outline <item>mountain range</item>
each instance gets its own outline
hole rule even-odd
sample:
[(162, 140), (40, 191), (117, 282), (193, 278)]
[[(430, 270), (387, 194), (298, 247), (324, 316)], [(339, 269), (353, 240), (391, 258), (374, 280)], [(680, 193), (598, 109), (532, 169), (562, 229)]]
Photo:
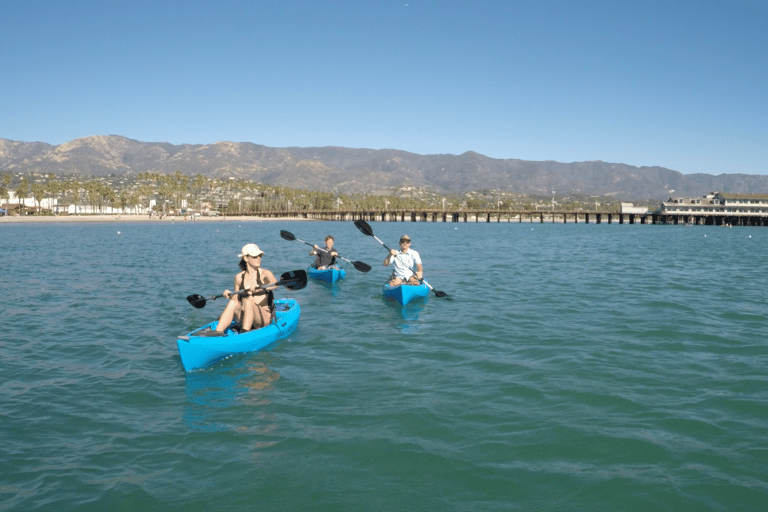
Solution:
[(515, 159), (495, 159), (476, 153), (424, 155), (391, 149), (358, 149), (338, 147), (274, 148), (247, 142), (218, 142), (210, 144), (174, 144), (158, 142), (143, 142), (116, 135), (83, 137), (60, 145), (0, 139), (0, 172), (74, 174), (98, 176), (119, 175), (134, 175), (148, 171), (161, 174), (180, 172), (212, 178), (251, 180), (275, 186), (342, 193), (390, 194), (403, 187), (423, 188), (438, 193), (463, 193), (475, 190), (497, 190), (514, 193), (547, 196), (554, 191), (559, 195), (609, 196), (621, 200), (664, 200), (670, 197), (699, 197), (712, 191), (740, 193), (768, 193), (768, 176), (741, 174), (685, 174), (659, 166), (637, 167), (625, 164), (599, 161), (564, 163), (552, 161), (530, 161)]

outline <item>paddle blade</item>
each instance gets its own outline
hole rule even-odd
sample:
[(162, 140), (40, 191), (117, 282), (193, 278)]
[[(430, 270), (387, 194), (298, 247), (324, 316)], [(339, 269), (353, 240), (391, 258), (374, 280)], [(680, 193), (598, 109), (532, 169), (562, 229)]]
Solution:
[(363, 262), (358, 261), (354, 261), (356, 262), (353, 262), (354, 267), (359, 271), (364, 272), (369, 272), (372, 268), (371, 266)]
[(359, 219), (354, 221), (354, 225), (364, 234), (367, 236), (374, 236), (374, 234), (370, 226), (365, 220)]
[(307, 284), (307, 276), (306, 271), (302, 270), (294, 270), (282, 274), (281, 277), (280, 284), (288, 289), (293, 290), (299, 290), (304, 288)]
[(281, 229), (280, 233), (281, 237), (286, 240), (290, 241), (294, 241), (296, 238), (293, 234), (287, 231)]
[(286, 288), (293, 291), (298, 290), (305, 288), (307, 284), (307, 280), (302, 281), (292, 282), (285, 285)]
[(447, 293), (437, 290), (430, 284), (424, 279), (422, 279), (422, 282), (428, 286), (430, 290), (434, 293), (436, 297), (442, 298), (446, 298), (450, 300), (452, 300), (448, 295)]
[(206, 299), (202, 296), (198, 294), (195, 294), (187, 296), (187, 301), (194, 307), (199, 309), (205, 307), (206, 303)]

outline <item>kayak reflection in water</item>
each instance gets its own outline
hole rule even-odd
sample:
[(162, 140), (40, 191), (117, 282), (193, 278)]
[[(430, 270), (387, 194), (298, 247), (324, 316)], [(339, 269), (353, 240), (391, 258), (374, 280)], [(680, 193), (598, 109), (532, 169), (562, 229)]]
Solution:
[(242, 332), (263, 327), (271, 323), (273, 298), (272, 289), (262, 289), (258, 286), (277, 282), (272, 272), (260, 267), (262, 257), (265, 253), (255, 244), (247, 244), (242, 249), (241, 254), (237, 255), (241, 258), (240, 267), (244, 270), (235, 276), (234, 285), (234, 291), (249, 290), (244, 295), (236, 295), (226, 289), (223, 294), (229, 301), (217, 324), (216, 331), (223, 332), (236, 318)]
[(393, 263), (393, 273), (388, 284), (392, 286), (397, 286), (401, 284), (405, 284), (418, 285), (423, 277), (423, 268), (420, 256), (417, 251), (410, 248), (411, 240), (408, 235), (402, 235), (399, 241), (400, 251), (392, 249), (382, 265), (387, 266)]
[(331, 234), (325, 237), (325, 247), (321, 249), (318, 245), (314, 245), (312, 250), (309, 253), (310, 256), (316, 256), (315, 262), (313, 266), (319, 270), (323, 270), (330, 267), (339, 268), (335, 265), (336, 257), (339, 256), (337, 251), (333, 248), (334, 242), (334, 238)]

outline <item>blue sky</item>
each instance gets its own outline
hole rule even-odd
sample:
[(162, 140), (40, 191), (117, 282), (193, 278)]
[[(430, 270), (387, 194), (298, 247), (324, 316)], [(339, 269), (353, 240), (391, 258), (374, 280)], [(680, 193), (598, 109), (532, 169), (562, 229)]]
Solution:
[(768, 9), (763, 2), (740, 0), (708, 1), (440, 1), (436, 0), (266, 1), (59, 1), (17, 0), (5, 3), (0, 18), (0, 138), (60, 144), (83, 136), (117, 134), (141, 141), (200, 144), (228, 140), (277, 147), (337, 146), (376, 149), (389, 148), (424, 154), (476, 152), (492, 157), (569, 162), (595, 160), (664, 167), (683, 172), (768, 174)]

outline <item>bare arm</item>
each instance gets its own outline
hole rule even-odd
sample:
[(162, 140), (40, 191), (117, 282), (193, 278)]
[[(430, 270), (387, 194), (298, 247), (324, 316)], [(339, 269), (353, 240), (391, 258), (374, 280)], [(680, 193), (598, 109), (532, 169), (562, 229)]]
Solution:
[(389, 255), (386, 258), (383, 263), (384, 266), (386, 266), (390, 265), (391, 262), (393, 257), (395, 257), (397, 255), (397, 251), (393, 250), (391, 250)]
[[(236, 292), (242, 289), (243, 277), (241, 273), (239, 273), (235, 276), (234, 283), (234, 288), (235, 292)], [(230, 291), (230, 290), (226, 290), (222, 293), (225, 297), (231, 299), (237, 297), (231, 294), (234, 293)]]

